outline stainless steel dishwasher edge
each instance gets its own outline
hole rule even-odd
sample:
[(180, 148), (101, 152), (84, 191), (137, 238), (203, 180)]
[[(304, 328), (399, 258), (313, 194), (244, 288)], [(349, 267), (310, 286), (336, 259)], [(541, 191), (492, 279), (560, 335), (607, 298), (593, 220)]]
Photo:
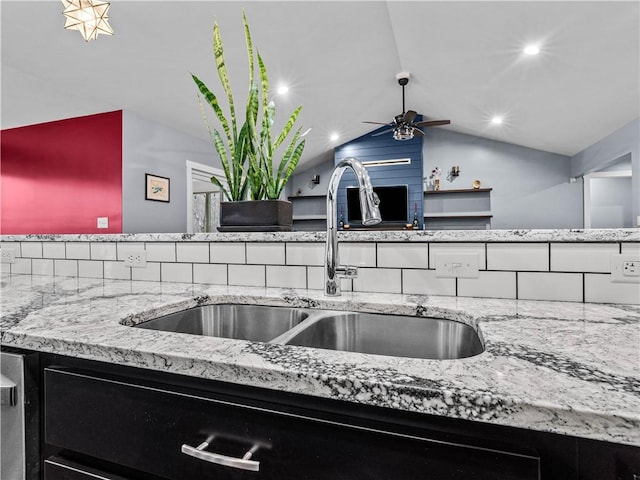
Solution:
[(39, 402), (37, 375), (38, 369), (38, 355), (7, 352), (3, 351), (0, 355), (0, 396), (1, 400), (0, 425), (0, 443), (2, 450), (0, 457), (0, 478), (10, 480), (35, 480), (39, 478)]

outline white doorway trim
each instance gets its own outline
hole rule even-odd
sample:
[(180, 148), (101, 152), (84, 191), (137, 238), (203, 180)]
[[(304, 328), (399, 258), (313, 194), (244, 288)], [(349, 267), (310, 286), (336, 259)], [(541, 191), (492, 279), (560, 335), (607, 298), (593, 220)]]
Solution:
[(194, 192), (193, 185), (194, 181), (210, 181), (211, 176), (216, 176), (224, 185), (226, 182), (223, 170), (199, 163), (187, 160), (186, 163), (186, 205), (187, 233), (193, 233), (194, 229), (193, 222), (193, 196)]
[(629, 170), (620, 170), (622, 171), (600, 172), (594, 172), (583, 176), (583, 214), (584, 228), (587, 229), (591, 228), (591, 184), (590, 180), (593, 178), (631, 177), (633, 173)]

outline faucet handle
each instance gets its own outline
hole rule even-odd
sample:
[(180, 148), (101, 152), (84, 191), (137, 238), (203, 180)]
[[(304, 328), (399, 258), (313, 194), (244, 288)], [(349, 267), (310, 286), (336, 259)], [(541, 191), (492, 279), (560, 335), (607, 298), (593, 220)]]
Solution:
[(345, 266), (344, 265), (336, 267), (336, 274), (339, 276), (343, 278), (356, 278), (358, 274), (358, 267), (356, 266), (351, 266), (349, 265)]

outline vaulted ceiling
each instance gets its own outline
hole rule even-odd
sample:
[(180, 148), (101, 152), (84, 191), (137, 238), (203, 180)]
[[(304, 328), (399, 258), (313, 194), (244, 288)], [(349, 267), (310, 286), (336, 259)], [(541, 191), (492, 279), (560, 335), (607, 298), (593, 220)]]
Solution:
[[(77, 32), (63, 30), (62, 4), (57, 1), (1, 1), (2, 92), (2, 129), (109, 110), (125, 109), (195, 136), (208, 139), (189, 72), (197, 73), (216, 93), (221, 93), (213, 61), (211, 35), (214, 19), (220, 24), (237, 103), (244, 104), (248, 78), (241, 12), (244, 6), (255, 43), (266, 62), (272, 85), (289, 84), (288, 96), (276, 96), (280, 122), (296, 105), (304, 105), (301, 124), (311, 129), (301, 170), (332, 156), (333, 146), (374, 130), (362, 120), (389, 121), (401, 111), (401, 91), (394, 76), (399, 72), (411, 72), (406, 105), (431, 119), (451, 119), (448, 129), (571, 156), (639, 116), (640, 13), (638, 1), (538, 1), (534, 2), (434, 1), (287, 1), (283, 2), (153, 1), (113, 0), (110, 13), (114, 33), (86, 44)], [(526, 56), (521, 50), (530, 43), (540, 45), (540, 55)], [(494, 115), (504, 116), (501, 126), (489, 122)], [(338, 132), (341, 139), (331, 142), (328, 135)]]

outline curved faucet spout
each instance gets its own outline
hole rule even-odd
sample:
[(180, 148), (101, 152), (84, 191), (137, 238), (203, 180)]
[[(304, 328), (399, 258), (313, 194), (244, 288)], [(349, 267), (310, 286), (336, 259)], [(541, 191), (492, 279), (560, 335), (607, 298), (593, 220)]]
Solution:
[(339, 261), (336, 223), (337, 211), (336, 196), (340, 180), (346, 168), (350, 168), (354, 171), (358, 185), (363, 225), (370, 226), (381, 222), (381, 217), (378, 206), (380, 202), (373, 188), (367, 171), (360, 161), (352, 157), (347, 157), (340, 161), (334, 170), (330, 179), (327, 194), (327, 233), (325, 251), (325, 295), (334, 296), (340, 295), (340, 278), (347, 277), (354, 278), (357, 274), (357, 268), (349, 266), (340, 266)]

